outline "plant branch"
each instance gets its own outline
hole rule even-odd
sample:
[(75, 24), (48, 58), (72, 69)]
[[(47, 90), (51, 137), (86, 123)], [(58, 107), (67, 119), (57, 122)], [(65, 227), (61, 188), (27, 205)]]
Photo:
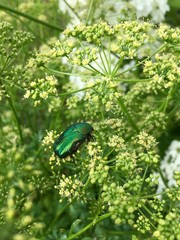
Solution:
[(46, 22), (31, 16), (27, 14), (14, 9), (9, 7), (2, 4), (0, 4), (0, 10), (2, 10), (13, 13), (13, 14), (21, 16), (37, 23), (45, 26), (55, 30), (58, 31), (62, 32), (65, 30), (59, 27)]
[(116, 77), (122, 75), (127, 72), (128, 72), (133, 69), (140, 65), (155, 55), (159, 52), (163, 50), (166, 46), (166, 44), (163, 44), (161, 47), (150, 56), (139, 62), (135, 65), (126, 70), (122, 72), (121, 72), (114, 77)]
[(132, 127), (137, 131), (135, 132), (139, 132), (139, 130), (137, 126), (131, 117), (124, 104), (121, 98), (118, 99), (118, 100), (121, 107), (121, 109), (127, 118)]
[(98, 223), (98, 222), (103, 220), (111, 216), (113, 214), (111, 213), (107, 213), (103, 215), (94, 220), (85, 227), (75, 234), (74, 234), (70, 236), (69, 236), (67, 240), (69, 240), (73, 239), (77, 237), (86, 231), (94, 225)]
[(22, 145), (24, 144), (24, 141), (21, 127), (17, 113), (13, 103), (13, 101), (10, 95), (7, 97), (7, 99), (12, 110), (16, 121), (17, 127), (19, 132), (20, 138)]
[(93, 7), (94, 1), (95, 0), (91, 0), (90, 2), (89, 9), (86, 20), (86, 24), (88, 24), (88, 23), (91, 19)]
[(162, 171), (158, 165), (158, 171), (164, 184), (166, 188), (168, 188), (167, 181), (164, 176), (162, 172)]

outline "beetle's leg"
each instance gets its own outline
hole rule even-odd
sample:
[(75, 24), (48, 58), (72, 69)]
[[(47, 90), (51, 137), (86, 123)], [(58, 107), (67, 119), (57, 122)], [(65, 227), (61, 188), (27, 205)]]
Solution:
[(73, 153), (77, 151), (78, 147), (84, 142), (82, 141), (77, 141), (75, 142), (74, 142), (71, 148), (71, 152)]
[(93, 140), (94, 142), (96, 139), (93, 135), (89, 134), (87, 137), (87, 140), (89, 141)]

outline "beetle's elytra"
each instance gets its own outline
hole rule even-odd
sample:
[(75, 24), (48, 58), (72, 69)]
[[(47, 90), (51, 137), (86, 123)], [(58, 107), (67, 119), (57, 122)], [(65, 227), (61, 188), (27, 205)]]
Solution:
[(74, 153), (78, 148), (85, 140), (89, 140), (92, 138), (91, 134), (93, 130), (93, 127), (89, 124), (85, 122), (79, 122), (81, 123), (76, 123), (69, 126), (59, 137), (54, 143), (53, 145), (53, 149), (55, 153), (58, 157), (63, 158)]

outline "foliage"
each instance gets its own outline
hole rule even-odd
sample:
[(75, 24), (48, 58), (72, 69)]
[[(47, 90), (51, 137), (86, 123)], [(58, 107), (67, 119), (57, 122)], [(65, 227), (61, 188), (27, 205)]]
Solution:
[[(134, 21), (126, 21), (111, 25), (103, 21), (87, 25), (83, 23), (66, 29), (57, 40), (57, 33), (50, 37), (54, 30), (45, 32), (45, 27), (37, 32), (42, 30), (42, 35), (47, 37), (45, 43), (32, 34), (35, 30), (36, 22), (32, 22), (32, 33), (16, 30), (22, 26), (11, 17), (9, 22), (0, 22), (0, 66), (1, 70), (0, 101), (1, 116), (0, 121), (0, 167), (1, 221), (0, 230), (2, 239), (24, 240), (45, 239), (126, 239), (170, 239), (175, 240), (180, 238), (179, 217), (180, 176), (178, 171), (173, 174), (177, 185), (169, 187), (159, 166), (162, 159), (161, 152), (165, 152), (164, 138), (171, 139), (170, 132), (178, 130), (180, 117), (180, 81), (179, 76), (180, 30), (164, 24), (156, 25), (150, 22)], [(72, 123), (85, 121), (91, 124), (94, 128), (92, 140), (83, 144), (75, 154), (62, 159), (58, 158), (52, 150), (52, 145), (61, 132)], [(161, 193), (156, 193), (159, 176), (163, 180), (166, 187)], [(31, 10), (36, 9), (37, 2), (33, 1)], [(59, 16), (57, 12), (52, 23), (55, 24)], [(54, 1), (49, 1), (50, 5), (54, 9)], [(28, 51), (33, 48), (33, 53)]]

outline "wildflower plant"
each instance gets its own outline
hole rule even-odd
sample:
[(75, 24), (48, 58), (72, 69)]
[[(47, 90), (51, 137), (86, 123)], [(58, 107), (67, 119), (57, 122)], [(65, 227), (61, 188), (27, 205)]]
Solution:
[[(50, 60), (43, 67), (56, 75), (63, 74), (68, 76), (68, 72), (50, 68), (52, 56), (56, 58), (62, 57), (68, 65), (72, 66), (72, 74), (80, 76), (84, 87), (60, 93), (56, 97), (65, 99), (69, 113), (76, 112), (75, 117), (72, 116), (73, 122), (87, 120), (93, 125), (95, 140), (82, 146), (75, 155), (62, 160), (57, 158), (51, 161), (57, 181), (55, 188), (59, 189), (59, 202), (65, 200), (71, 204), (81, 201), (97, 215), (91, 216), (92, 222), (80, 230), (74, 230), (66, 239), (73, 239), (79, 236), (92, 226), (96, 227), (97, 223), (103, 219), (107, 218), (114, 223), (111, 228), (118, 226), (119, 232), (125, 227), (137, 231), (137, 239), (157, 239), (162, 234), (166, 240), (169, 236), (164, 229), (169, 229), (173, 240), (179, 237), (179, 231), (174, 231), (164, 219), (163, 234), (158, 229), (160, 220), (172, 213), (170, 208), (167, 212), (166, 207), (170, 199), (163, 200), (159, 199), (156, 193), (156, 187), (158, 183), (158, 178), (154, 171), (160, 171), (159, 165), (160, 159), (158, 152), (158, 139), (167, 129), (171, 119), (176, 120), (176, 111), (179, 107), (179, 101), (175, 100), (180, 85), (179, 78), (179, 68), (178, 64), (179, 58), (179, 29), (172, 29), (163, 24), (157, 27), (147, 22), (128, 22), (130, 21), (111, 26), (105, 22), (87, 26), (83, 24), (65, 30), (63, 38), (56, 43), (50, 51)], [(175, 188), (171, 190), (177, 197)], [(174, 222), (176, 230), (179, 223)], [(167, 196), (165, 192), (161, 192), (162, 196)], [(75, 104), (68, 105), (71, 100)], [(107, 239), (114, 239), (110, 235)], [(175, 200), (176, 209), (178, 200)], [(78, 95), (79, 91), (83, 93)]]
[[(177, 185), (168, 186), (166, 177), (159, 167), (162, 158), (161, 151), (161, 144), (173, 128), (178, 125), (180, 101), (179, 56), (180, 30), (163, 24), (157, 26), (149, 22), (133, 21), (125, 21), (112, 26), (103, 20), (89, 26), (83, 23), (66, 29), (58, 40), (50, 39), (40, 49), (24, 55), (21, 50), (28, 44), (32, 44), (33, 38), (31, 34), (17, 31), (9, 24), (4, 22), (0, 24), (1, 35), (0, 40), (1, 48), (0, 52), (1, 80), (0, 98), (1, 104), (0, 138), (2, 143), (0, 147), (1, 224), (0, 228), (3, 239), (50, 239), (120, 239), (158, 239), (179, 239), (179, 175), (178, 171), (173, 174)], [(92, 139), (83, 143), (76, 152), (64, 158), (58, 158), (51, 147), (57, 138), (70, 124), (84, 121), (89, 123), (93, 126)], [(160, 176), (166, 188), (157, 193), (158, 180)]]

